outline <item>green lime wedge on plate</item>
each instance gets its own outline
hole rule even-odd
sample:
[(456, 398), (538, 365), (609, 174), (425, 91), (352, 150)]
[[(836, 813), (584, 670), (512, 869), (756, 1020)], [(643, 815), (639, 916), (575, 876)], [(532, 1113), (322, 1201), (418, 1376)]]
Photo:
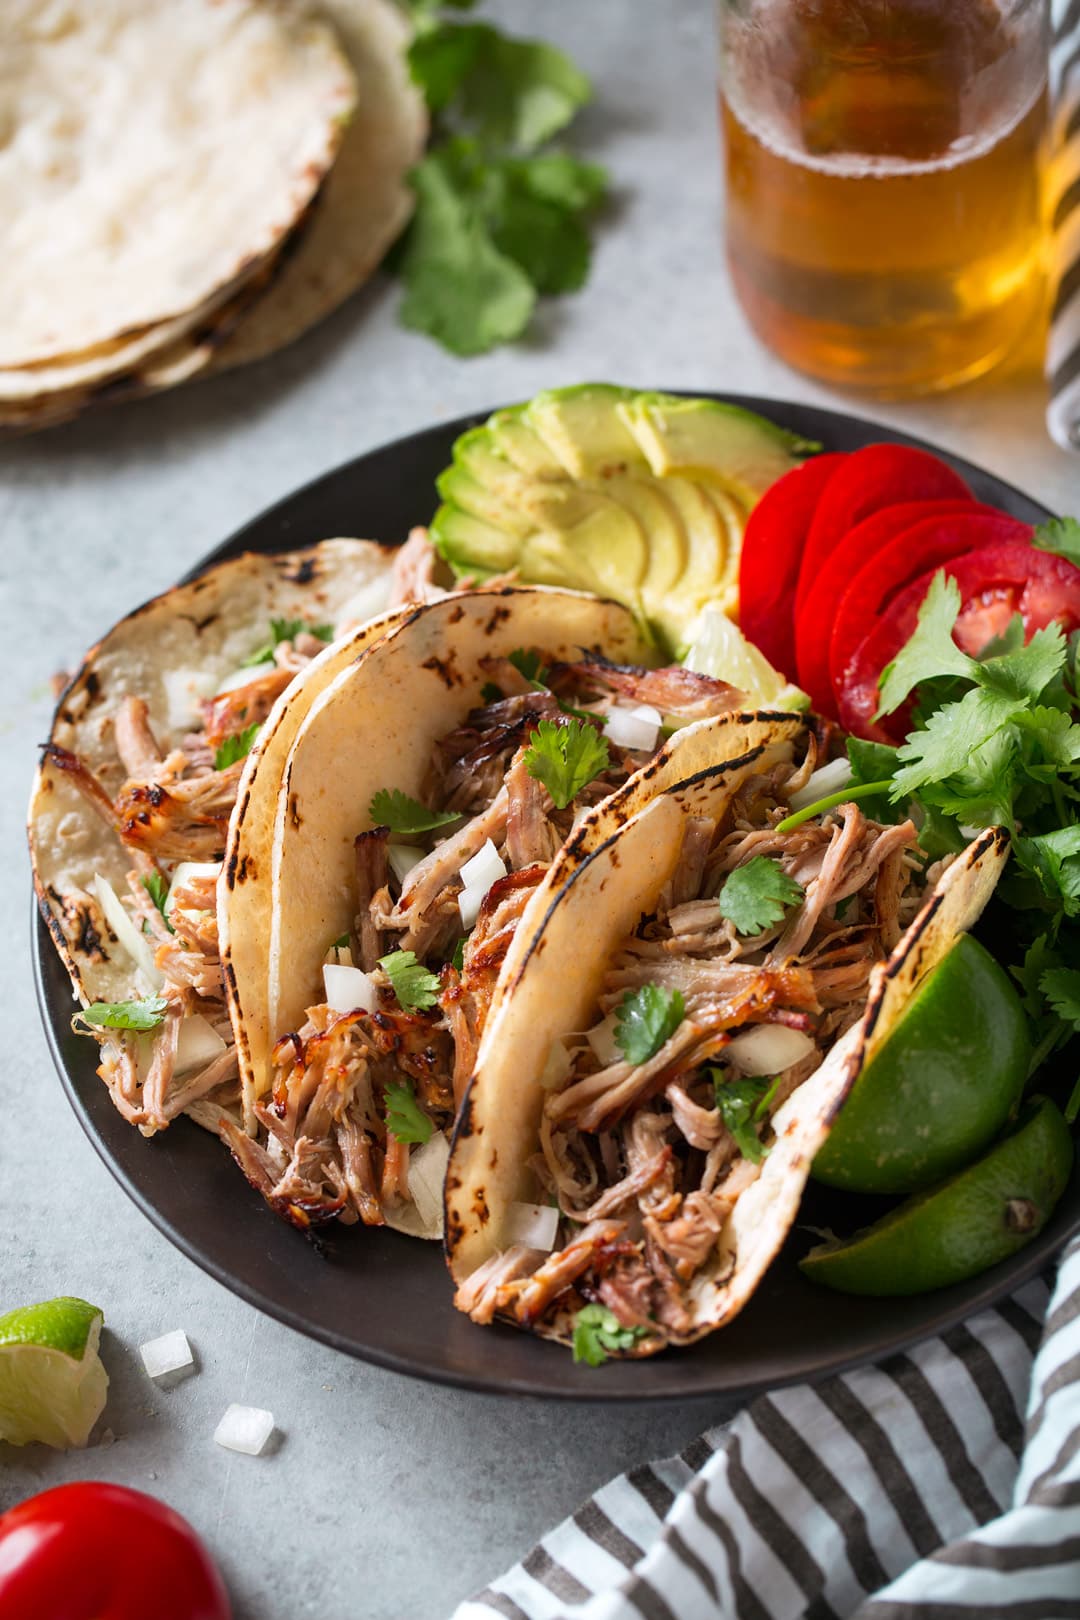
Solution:
[(101, 1310), (75, 1297), (63, 1297), (14, 1310), (0, 1317), (0, 1439), (16, 1445), (39, 1441), (59, 1449), (84, 1446), (105, 1402), (109, 1379), (97, 1351), (104, 1317)]
[(847, 1293), (880, 1296), (916, 1294), (957, 1283), (990, 1268), (1024, 1246), (1042, 1229), (1066, 1186), (1072, 1167), (1074, 1147), (1070, 1131), (1057, 1107), (1046, 1097), (1032, 1097), (1015, 1124), (983, 1157), (934, 1188), (911, 1197), (880, 1220), (846, 1240), (831, 1241), (812, 1249), (799, 1265), (810, 1280)]
[(1027, 1019), (1010, 977), (993, 956), (969, 934), (962, 934), (938, 966), (920, 982), (892, 1031), (861, 1072), (812, 1168), (813, 1179), (848, 1191), (902, 1195), (929, 1186), (966, 1164), (996, 1136), (1016, 1106), (1028, 1074), (1031, 1050)]

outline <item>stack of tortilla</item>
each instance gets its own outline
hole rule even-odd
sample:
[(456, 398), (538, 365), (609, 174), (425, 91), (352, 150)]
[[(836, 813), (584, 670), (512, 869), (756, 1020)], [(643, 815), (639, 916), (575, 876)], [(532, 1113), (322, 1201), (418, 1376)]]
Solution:
[(265, 355), (295, 338), (366, 280), (405, 223), (412, 203), (406, 173), (420, 155), (426, 133), (425, 112), (403, 60), (409, 27), (391, 0), (183, 0), (7, 0), (0, 78), (0, 212), (7, 240), (0, 258), (0, 428), (27, 430), (65, 420), (94, 403), (140, 395)]

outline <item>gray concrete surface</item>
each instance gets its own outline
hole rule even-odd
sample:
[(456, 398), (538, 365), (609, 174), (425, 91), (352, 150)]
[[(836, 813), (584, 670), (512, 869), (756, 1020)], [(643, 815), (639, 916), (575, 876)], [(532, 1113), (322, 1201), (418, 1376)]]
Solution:
[[(611, 1473), (682, 1445), (724, 1407), (609, 1410), (503, 1401), (437, 1389), (349, 1361), (254, 1313), (173, 1250), (127, 1201), (80, 1132), (51, 1069), (35, 1008), (27, 946), (28, 883), (21, 822), (36, 746), (47, 730), (49, 674), (67, 665), (121, 612), (164, 585), (261, 507), (344, 459), (407, 430), (560, 383), (606, 377), (648, 385), (738, 389), (842, 405), (762, 352), (739, 318), (722, 267), (711, 9), (706, 0), (548, 0), (542, 10), (511, 0), (499, 8), (510, 27), (542, 30), (567, 47), (595, 78), (598, 103), (580, 123), (581, 147), (610, 166), (618, 198), (584, 294), (549, 305), (529, 342), (471, 362), (457, 360), (395, 325), (396, 288), (380, 280), (288, 353), (247, 371), (4, 447), (0, 457), (0, 607), (9, 642), (8, 702), (1, 716), (0, 893), (12, 944), (0, 959), (0, 994), (9, 1049), (0, 1080), (0, 1309), (66, 1292), (101, 1303), (109, 1325), (103, 1351), (113, 1380), (106, 1420), (116, 1441), (75, 1456), (0, 1447), (0, 1505), (78, 1476), (118, 1480), (159, 1493), (197, 1524), (222, 1562), (242, 1620), (434, 1620), (499, 1571)], [(1080, 463), (1055, 449), (1044, 433), (1036, 345), (980, 386), (937, 400), (867, 410), (987, 464), (1061, 511), (1080, 509)], [(218, 1416), (231, 1399), (272, 1407), (285, 1440), (264, 1460), (229, 1456), (211, 1442)], [(200, 1376), (161, 1394), (142, 1375), (137, 1343), (182, 1325), (199, 1351)]]

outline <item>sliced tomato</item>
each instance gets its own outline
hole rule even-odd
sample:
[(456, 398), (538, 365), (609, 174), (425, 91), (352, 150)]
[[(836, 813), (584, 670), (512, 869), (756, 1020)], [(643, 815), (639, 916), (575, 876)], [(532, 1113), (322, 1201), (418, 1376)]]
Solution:
[(842, 452), (819, 455), (785, 475), (767, 490), (748, 519), (741, 550), (739, 588), (740, 596), (739, 617), (742, 630), (775, 667), (794, 679), (795, 659), (793, 604), (803, 548), (821, 493), (849, 457)]
[(1002, 543), (1029, 543), (1033, 527), (1004, 514), (977, 507), (970, 513), (918, 524), (890, 541), (855, 574), (836, 607), (828, 645), (829, 672), (834, 701), (838, 702), (849, 662), (871, 626), (906, 585), (960, 555)]
[(893, 504), (918, 500), (975, 500), (965, 481), (943, 461), (926, 451), (892, 444), (875, 444), (853, 453), (822, 495), (807, 536), (796, 591), (796, 617), (818, 576), (827, 557), (853, 528), (871, 514)]
[[(796, 648), (799, 685), (810, 695), (814, 708), (823, 715), (836, 719), (835, 702), (829, 672), (829, 646), (839, 603), (861, 569), (872, 562), (886, 545), (927, 519), (940, 519), (974, 512), (989, 513), (993, 510), (968, 500), (904, 502), (883, 508), (857, 524), (830, 553), (796, 617)], [(908, 577), (924, 570), (921, 564)]]
[[(978, 656), (992, 638), (1002, 633), (1017, 612), (1022, 616), (1026, 642), (1037, 631), (1056, 621), (1068, 632), (1080, 627), (1080, 570), (1064, 558), (1017, 541), (1006, 541), (963, 554), (944, 563), (944, 571), (958, 581), (962, 606), (953, 635), (959, 646), (971, 656)], [(902, 741), (908, 727), (904, 710), (876, 721), (881, 673), (893, 660), (915, 631), (919, 610), (937, 569), (932, 567), (895, 595), (876, 626), (866, 635), (848, 662), (839, 694), (839, 718), (844, 728), (865, 739), (894, 743)]]

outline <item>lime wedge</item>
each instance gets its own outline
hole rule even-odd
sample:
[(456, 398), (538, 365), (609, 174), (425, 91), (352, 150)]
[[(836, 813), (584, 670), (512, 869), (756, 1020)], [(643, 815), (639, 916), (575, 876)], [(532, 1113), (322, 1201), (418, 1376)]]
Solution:
[(813, 1248), (799, 1265), (810, 1280), (847, 1293), (876, 1296), (910, 1295), (948, 1286), (985, 1271), (1028, 1243), (1044, 1226), (1069, 1180), (1074, 1152), (1071, 1134), (1058, 1108), (1046, 1097), (1033, 1097), (1024, 1108), (1016, 1124), (984, 1156), (939, 1185), (908, 1199), (880, 1220), (846, 1240), (837, 1240)]
[(789, 682), (743, 634), (737, 625), (715, 604), (707, 604), (702, 610), (693, 628), (690, 648), (684, 661), (687, 668), (723, 680), (745, 692), (751, 704), (775, 709), (800, 711), (809, 707), (809, 699), (806, 693)]
[(97, 1352), (104, 1314), (97, 1308), (78, 1298), (62, 1297), (18, 1309), (0, 1317), (0, 1439), (15, 1445), (39, 1442), (61, 1449), (84, 1446), (105, 1402), (109, 1379)]

